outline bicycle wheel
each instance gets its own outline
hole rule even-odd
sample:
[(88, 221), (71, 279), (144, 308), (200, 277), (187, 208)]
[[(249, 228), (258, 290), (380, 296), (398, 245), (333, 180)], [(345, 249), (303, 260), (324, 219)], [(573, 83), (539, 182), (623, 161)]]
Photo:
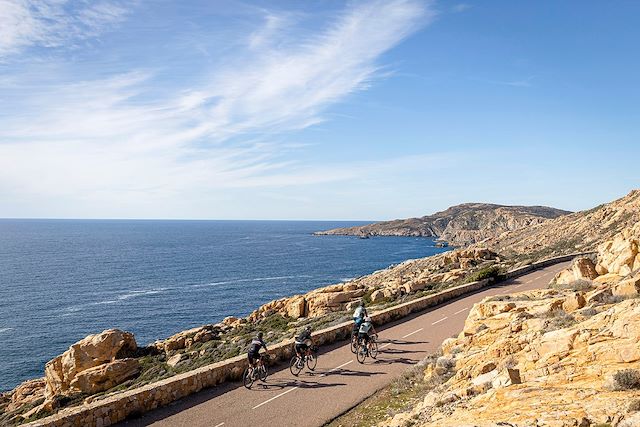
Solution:
[(358, 347), (358, 343), (357, 334), (353, 334), (353, 332), (351, 336), (351, 341), (350, 345), (351, 349), (351, 352), (355, 354), (357, 351)]
[(365, 360), (367, 355), (367, 350), (365, 345), (361, 344), (359, 344), (357, 350), (356, 357), (358, 362), (362, 364)]
[(252, 387), (254, 380), (254, 378), (253, 369), (249, 367), (244, 370), (243, 377), (243, 384), (248, 390)]
[(376, 341), (372, 341), (370, 344), (369, 351), (370, 356), (374, 359), (376, 359), (378, 354), (378, 345)]
[(306, 363), (309, 370), (314, 371), (317, 365), (317, 355), (315, 354), (311, 354), (306, 357)]
[(263, 382), (265, 382), (267, 378), (268, 374), (266, 365), (262, 365), (259, 370), (258, 375), (259, 373), (259, 379)]
[(304, 367), (304, 362), (301, 358), (296, 355), (291, 359), (290, 364), (290, 369), (291, 373), (295, 376), (298, 376)]

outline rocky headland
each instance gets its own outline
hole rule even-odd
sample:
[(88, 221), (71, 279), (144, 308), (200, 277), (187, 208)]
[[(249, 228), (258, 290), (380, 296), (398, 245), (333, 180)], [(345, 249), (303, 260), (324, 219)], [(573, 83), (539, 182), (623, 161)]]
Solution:
[(387, 236), (409, 236), (434, 237), (456, 246), (462, 246), (483, 241), (488, 238), (498, 236), (505, 232), (542, 223), (548, 219), (558, 218), (571, 212), (544, 206), (509, 206), (481, 203), (466, 203), (451, 207), (444, 211), (421, 217), (380, 222), (361, 226), (320, 231), (314, 234), (321, 235)]
[[(525, 355), (540, 354), (539, 346), (556, 340), (556, 334), (545, 337), (547, 323), (554, 322), (554, 331), (563, 330), (554, 319), (573, 319), (570, 326), (577, 328), (580, 322), (599, 318), (608, 325), (612, 317), (635, 311), (635, 300), (616, 301), (624, 295), (634, 295), (639, 264), (637, 236), (640, 219), (640, 191), (635, 190), (623, 198), (588, 211), (542, 220), (469, 246), (426, 258), (407, 261), (359, 278), (265, 304), (245, 318), (228, 317), (224, 321), (184, 331), (146, 346), (139, 346), (131, 333), (113, 329), (84, 338), (46, 364), (43, 378), (31, 380), (0, 396), (0, 425), (16, 425), (51, 414), (63, 408), (101, 399), (241, 354), (256, 331), (264, 331), (268, 342), (275, 343), (291, 337), (301, 326), (308, 325), (317, 328), (334, 325), (349, 319), (351, 309), (363, 299), (373, 310), (404, 302), (459, 284), (487, 278), (496, 279), (509, 268), (550, 256), (599, 249), (597, 259), (582, 258), (555, 279), (554, 288), (502, 301), (487, 301), (474, 310), (464, 333), (444, 346), (446, 357), (455, 359), (455, 373), (459, 372), (457, 354), (469, 354), (460, 367), (484, 364), (481, 354), (493, 355), (494, 369), (488, 360), (482, 375), (490, 372), (505, 381), (502, 360), (510, 356), (518, 360)], [(552, 372), (564, 357), (548, 356), (544, 353), (527, 365), (509, 362), (509, 368), (518, 370), (520, 381), (536, 378), (532, 372)], [(453, 378), (450, 390), (458, 397), (443, 406), (471, 401), (457, 392), (463, 382), (477, 377), (474, 370)], [(489, 405), (502, 390), (496, 387), (472, 395)], [(572, 340), (570, 352), (598, 342), (603, 336), (595, 333), (577, 347)], [(593, 373), (580, 365), (571, 371), (585, 379)], [(631, 337), (626, 335), (625, 351), (630, 354)], [(438, 412), (430, 410), (429, 420), (438, 420)], [(578, 290), (572, 288), (576, 282), (589, 282)], [(619, 365), (612, 365), (601, 372), (612, 373)], [(522, 324), (522, 329), (511, 330), (511, 322)], [(525, 340), (522, 330), (533, 332)], [(541, 381), (528, 383), (533, 387), (540, 387)], [(613, 335), (610, 343), (623, 336)], [(579, 389), (587, 383), (575, 382)], [(584, 358), (599, 362), (591, 355)], [(452, 407), (457, 411), (467, 406)], [(424, 411), (416, 409), (422, 418)], [(438, 395), (448, 392), (443, 388)]]

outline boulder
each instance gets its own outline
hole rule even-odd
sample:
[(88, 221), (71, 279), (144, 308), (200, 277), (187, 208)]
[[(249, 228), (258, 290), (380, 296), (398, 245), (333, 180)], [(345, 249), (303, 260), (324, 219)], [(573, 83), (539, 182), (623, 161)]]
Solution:
[(578, 331), (569, 329), (558, 329), (560, 330), (551, 331), (546, 333), (542, 336), (539, 344), (537, 350), (538, 353), (541, 357), (545, 355), (568, 352), (573, 348), (573, 343), (578, 334)]
[(586, 300), (584, 296), (584, 293), (580, 292), (576, 292), (566, 297), (562, 304), (562, 308), (565, 312), (569, 313), (582, 308), (586, 305)]
[(45, 395), (49, 398), (55, 395), (66, 394), (71, 391), (73, 380), (84, 371), (116, 360), (134, 354), (137, 347), (133, 334), (115, 329), (110, 329), (98, 334), (89, 336), (74, 344), (66, 351), (46, 364), (45, 369), (45, 376), (46, 388)]
[(377, 303), (383, 301), (385, 298), (385, 292), (382, 290), (376, 290), (371, 294), (370, 299), (372, 303)]
[(175, 367), (177, 365), (183, 360), (187, 358), (187, 356), (183, 353), (177, 353), (171, 357), (166, 361), (167, 365), (171, 367)]
[(9, 412), (19, 408), (27, 404), (31, 404), (44, 397), (45, 385), (45, 378), (39, 378), (23, 382), (10, 393), (10, 401), (7, 407), (7, 412)]
[(551, 283), (560, 284), (569, 284), (578, 280), (592, 280), (596, 278), (598, 274), (595, 268), (595, 265), (591, 259), (582, 257), (584, 258), (578, 258), (573, 261), (572, 265), (568, 268), (559, 272), (554, 278)]
[(92, 394), (107, 390), (118, 385), (131, 378), (137, 376), (140, 371), (140, 365), (137, 359), (126, 359), (118, 360), (88, 369), (81, 372), (70, 382), (70, 391)]
[(597, 270), (600, 274), (613, 273), (621, 276), (625, 276), (640, 268), (639, 246), (640, 244), (640, 222), (633, 227), (625, 229), (611, 240), (601, 244), (598, 248), (598, 259)]
[(613, 285), (612, 290), (613, 295), (624, 296), (632, 296), (640, 294), (640, 275), (638, 275), (629, 279), (623, 280)]
[(288, 299), (286, 305), (284, 309), (285, 315), (294, 319), (300, 318), (301, 317), (305, 317), (306, 313), (306, 302), (305, 297), (300, 295), (301, 296), (296, 296)]
[(507, 368), (502, 371), (493, 379), (491, 383), (493, 388), (497, 389), (510, 386), (516, 384), (521, 384), (520, 370), (516, 369)]
[(221, 328), (217, 325), (209, 324), (183, 331), (176, 334), (164, 340), (154, 343), (155, 347), (166, 352), (167, 353), (192, 347), (193, 345), (210, 341), (217, 338)]

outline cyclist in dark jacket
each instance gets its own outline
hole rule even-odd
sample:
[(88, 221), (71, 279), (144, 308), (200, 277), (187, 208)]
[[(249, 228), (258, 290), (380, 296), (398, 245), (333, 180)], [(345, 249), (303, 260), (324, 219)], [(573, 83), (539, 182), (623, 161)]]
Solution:
[(255, 365), (255, 361), (259, 359), (260, 355), (259, 354), (260, 349), (263, 348), (268, 351), (266, 344), (263, 340), (263, 332), (258, 332), (257, 336), (252, 340), (249, 346), (248, 355), (248, 359), (249, 363), (252, 367)]
[(312, 343), (311, 336), (311, 326), (307, 326), (295, 339), (295, 350), (297, 355), (300, 356), (304, 355)]

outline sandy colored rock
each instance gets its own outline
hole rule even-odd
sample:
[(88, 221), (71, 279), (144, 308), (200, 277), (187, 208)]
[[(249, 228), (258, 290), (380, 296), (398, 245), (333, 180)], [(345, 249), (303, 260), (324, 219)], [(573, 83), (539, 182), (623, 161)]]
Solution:
[(10, 394), (10, 403), (8, 404), (7, 411), (13, 411), (25, 405), (31, 404), (44, 397), (45, 387), (45, 382), (44, 378), (39, 378), (24, 382), (14, 389)]
[(75, 376), (70, 385), (70, 391), (90, 394), (94, 394), (112, 388), (137, 375), (140, 371), (140, 366), (138, 360), (130, 358), (115, 361), (84, 370)]
[(594, 263), (591, 259), (582, 257), (584, 258), (578, 258), (572, 262), (572, 265), (568, 268), (557, 273), (550, 283), (559, 284), (569, 284), (579, 280), (594, 280), (598, 275)]
[(640, 294), (640, 275), (636, 275), (636, 276), (629, 279), (623, 280), (613, 285), (612, 290), (613, 295), (622, 296), (634, 296)]
[(207, 342), (217, 338), (220, 332), (220, 326), (213, 324), (209, 324), (179, 332), (164, 340), (154, 342), (155, 347), (167, 353), (187, 348), (187, 349), (194, 345), (194, 344)]
[(570, 313), (579, 309), (583, 308), (586, 304), (586, 300), (583, 292), (577, 292), (567, 296), (564, 300), (562, 304), (562, 308), (565, 312)]
[(45, 367), (46, 396), (50, 398), (54, 395), (65, 394), (69, 392), (73, 392), (71, 384), (79, 374), (86, 370), (105, 364), (135, 353), (137, 346), (133, 334), (115, 329), (111, 329), (95, 335), (90, 335), (73, 345), (61, 355), (48, 362)]

